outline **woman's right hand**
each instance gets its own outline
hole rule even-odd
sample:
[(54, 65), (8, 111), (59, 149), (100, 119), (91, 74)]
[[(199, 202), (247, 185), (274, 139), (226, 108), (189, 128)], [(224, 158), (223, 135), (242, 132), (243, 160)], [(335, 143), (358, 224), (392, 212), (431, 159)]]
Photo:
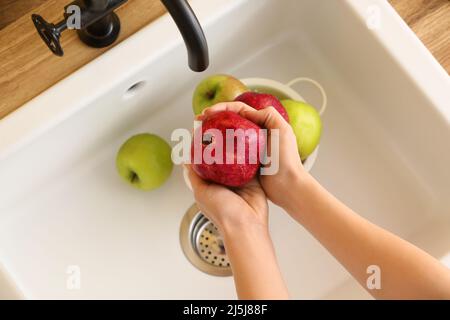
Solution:
[(278, 130), (279, 136), (279, 141), (278, 145), (274, 145), (278, 150), (278, 170), (269, 175), (260, 175), (260, 181), (265, 193), (270, 200), (277, 205), (285, 209), (289, 207), (291, 201), (289, 196), (292, 184), (294, 183), (298, 184), (308, 180), (309, 175), (304, 169), (298, 151), (296, 139), (292, 128), (278, 112), (275, 108), (269, 107), (261, 110), (257, 110), (243, 103), (237, 102), (231, 103), (221, 103), (205, 110), (202, 116), (206, 117), (214, 113), (224, 111), (232, 111), (268, 130), (268, 139), (267, 144), (269, 156), (277, 158), (275, 155), (275, 150), (271, 150), (272, 143), (272, 137), (274, 137), (274, 130)]

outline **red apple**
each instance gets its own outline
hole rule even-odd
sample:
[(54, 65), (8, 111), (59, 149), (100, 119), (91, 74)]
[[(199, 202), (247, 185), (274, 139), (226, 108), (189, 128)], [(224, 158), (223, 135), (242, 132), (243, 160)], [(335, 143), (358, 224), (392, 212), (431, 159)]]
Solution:
[[(233, 112), (227, 111), (222, 111), (214, 114), (203, 120), (202, 125), (195, 130), (194, 137), (191, 148), (192, 166), (194, 171), (205, 180), (231, 187), (239, 187), (245, 185), (257, 174), (260, 167), (260, 151), (263, 152), (266, 146), (266, 137), (259, 126)], [(235, 130), (240, 129), (240, 134)], [(212, 156), (208, 160), (208, 155)]]
[(254, 108), (255, 109), (260, 110), (270, 106), (274, 107), (283, 117), (289, 123), (289, 117), (287, 112), (279, 100), (274, 96), (270, 94), (251, 92), (245, 92), (237, 97), (234, 101), (239, 101), (244, 103)]

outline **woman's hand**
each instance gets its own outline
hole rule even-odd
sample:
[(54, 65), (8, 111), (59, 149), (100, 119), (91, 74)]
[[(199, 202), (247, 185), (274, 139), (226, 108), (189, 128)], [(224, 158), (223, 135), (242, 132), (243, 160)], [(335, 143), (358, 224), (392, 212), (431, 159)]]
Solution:
[(268, 206), (266, 198), (257, 177), (243, 187), (232, 190), (216, 184), (204, 181), (187, 164), (188, 175), (198, 207), (218, 228), (223, 237), (226, 250), (233, 272), (237, 294), (240, 299), (255, 299), (259, 300), (276, 299), (288, 299), (289, 296), (278, 266), (268, 227)]
[[(231, 266), (239, 299), (287, 299), (289, 296), (278, 266), (268, 227), (268, 205), (265, 193), (257, 176), (251, 182), (240, 188), (229, 188), (202, 180), (194, 171), (189, 164), (186, 168), (196, 202), (199, 208), (218, 228), (223, 237), (226, 250)], [(240, 106), (249, 107), (241, 103), (229, 103), (227, 104), (220, 104), (213, 109), (205, 112), (221, 111), (221, 108), (229, 108), (233, 111)]]
[(255, 299), (259, 300), (274, 299), (287, 299), (289, 296), (278, 266), (274, 250), (268, 229), (268, 206), (266, 197), (257, 178), (254, 179), (244, 187), (232, 189), (202, 180), (187, 164), (188, 175), (198, 207), (218, 228), (224, 239), (225, 248), (233, 271), (237, 294), (240, 299)]
[(268, 206), (265, 194), (257, 178), (255, 178), (245, 186), (241, 188), (230, 189), (220, 185), (202, 180), (193, 170), (190, 165), (186, 166), (196, 202), (199, 208), (218, 228), (223, 235), (229, 234), (236, 229), (258, 228), (265, 231), (268, 231)]
[[(392, 299), (450, 299), (450, 271), (435, 259), (420, 249), (383, 229), (374, 225), (347, 207), (328, 192), (303, 169), (297, 149), (296, 139), (289, 125), (274, 108), (268, 108), (258, 111), (242, 103), (220, 103), (205, 110), (204, 115), (227, 110), (235, 112), (264, 128), (269, 129), (268, 147), (271, 145), (271, 129), (279, 129), (279, 170), (272, 175), (260, 175), (259, 180), (264, 191), (271, 201), (287, 210), (292, 217), (300, 223), (366, 288), (367, 268), (375, 264), (382, 272), (383, 285), (379, 290), (367, 289), (375, 298)], [(225, 246), (231, 263), (239, 297), (246, 299), (281, 299), (289, 297), (277, 265), (274, 251), (267, 230), (267, 204), (260, 186), (256, 180), (240, 190), (232, 191), (226, 188), (201, 182), (191, 170), (190, 175), (197, 201), (207, 215), (225, 229)], [(248, 233), (238, 226), (263, 226), (263, 228), (249, 228)]]
[[(278, 170), (270, 175), (260, 175), (259, 180), (264, 191), (268, 198), (274, 203), (286, 209), (288, 208), (291, 202), (290, 197), (292, 183), (296, 183), (301, 184), (308, 179), (309, 175), (304, 169), (298, 151), (296, 138), (291, 127), (278, 112), (275, 108), (269, 107), (261, 110), (257, 110), (243, 103), (236, 102), (230, 103), (221, 103), (206, 109), (200, 118), (205, 117), (217, 112), (226, 111), (232, 111), (268, 130), (268, 139), (267, 144), (269, 156), (275, 157), (274, 161), (278, 161)], [(273, 130), (278, 130), (279, 136), (278, 145), (274, 145), (279, 150), (271, 150), (272, 142)]]

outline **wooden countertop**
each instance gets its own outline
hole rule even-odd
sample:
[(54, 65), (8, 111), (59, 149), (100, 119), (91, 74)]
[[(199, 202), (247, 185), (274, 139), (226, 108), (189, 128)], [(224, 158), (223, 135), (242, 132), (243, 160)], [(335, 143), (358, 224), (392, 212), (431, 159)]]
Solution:
[[(95, 49), (87, 47), (81, 43), (74, 31), (66, 31), (60, 40), (65, 51), (64, 59), (54, 56), (42, 42), (35, 30), (30, 18), (31, 13), (39, 13), (48, 21), (55, 22), (61, 19), (64, 6), (68, 4), (70, 0), (0, 0), (0, 119), (12, 112), (28, 101), (109, 49)], [(450, 0), (389, 0), (390, 2), (450, 74)], [(122, 22), (122, 29), (117, 44), (163, 14), (165, 10), (159, 0), (131, 0), (117, 10)]]

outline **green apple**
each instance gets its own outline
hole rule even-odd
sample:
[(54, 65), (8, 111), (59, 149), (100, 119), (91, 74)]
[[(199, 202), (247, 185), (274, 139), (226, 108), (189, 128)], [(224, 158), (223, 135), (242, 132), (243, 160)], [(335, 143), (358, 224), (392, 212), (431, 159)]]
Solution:
[(119, 150), (116, 159), (116, 166), (119, 173), (125, 180), (138, 189), (147, 190), (151, 190), (159, 187), (167, 180), (171, 173), (173, 166), (171, 159), (171, 148), (167, 142), (158, 136), (151, 134), (145, 133), (133, 136), (124, 143)]
[(195, 115), (201, 114), (204, 109), (218, 103), (234, 101), (235, 98), (241, 94), (250, 90), (242, 83), (242, 82), (232, 76), (220, 74), (208, 77), (201, 81), (196, 88), (193, 95), (193, 108)]
[(322, 130), (322, 124), (320, 116), (316, 109), (312, 106), (304, 102), (289, 100), (282, 100), (281, 102), (288, 114), (290, 122), (296, 137), (298, 150), (302, 161), (303, 161), (314, 151), (318, 144), (319, 144)]

